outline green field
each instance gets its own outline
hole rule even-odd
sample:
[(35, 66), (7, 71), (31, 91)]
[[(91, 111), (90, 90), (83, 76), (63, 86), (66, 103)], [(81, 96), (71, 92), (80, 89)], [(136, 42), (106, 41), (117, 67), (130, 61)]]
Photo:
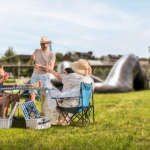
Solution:
[[(0, 139), (0, 150), (9, 150), (7, 149), (16, 150), (40, 150), (50, 149), (55, 150), (109, 150), (146, 150), (150, 149), (150, 91), (149, 90), (145, 91), (135, 92), (116, 94), (94, 94), (95, 106), (95, 123), (90, 123), (87, 127), (77, 126), (52, 126), (51, 128), (42, 130), (36, 130), (25, 128), (25, 122), (23, 116), (20, 109), (20, 116), (22, 120), (21, 122), (13, 121), (13, 126), (9, 129), (0, 129), (1, 136)], [(35, 102), (39, 110), (40, 110), (40, 102)]]

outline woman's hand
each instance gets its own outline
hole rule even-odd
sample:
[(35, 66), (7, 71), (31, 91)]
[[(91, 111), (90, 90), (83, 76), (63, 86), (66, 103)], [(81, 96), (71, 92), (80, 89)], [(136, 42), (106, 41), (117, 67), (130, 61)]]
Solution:
[(52, 71), (52, 69), (48, 68), (47, 67), (46, 72), (51, 73)]
[(47, 67), (46, 72), (51, 73), (57, 78), (57, 79), (62, 80), (62, 78), (60, 74), (54, 70), (50, 68), (48, 68)]

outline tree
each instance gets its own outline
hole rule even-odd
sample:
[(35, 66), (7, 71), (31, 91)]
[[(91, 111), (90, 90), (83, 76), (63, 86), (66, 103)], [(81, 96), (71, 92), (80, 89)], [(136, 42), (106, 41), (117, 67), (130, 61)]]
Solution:
[(104, 56), (102, 56), (101, 55), (100, 60), (104, 60)]
[(148, 60), (148, 61), (150, 65), (150, 56)]
[(4, 62), (13, 63), (11, 62), (15, 63), (13, 62), (19, 62), (20, 59), (19, 58), (15, 53), (13, 50), (13, 47), (8, 47), (8, 51), (7, 49), (4, 55), (0, 60), (0, 62)]
[(57, 53), (55, 54), (56, 56), (56, 62), (60, 62), (62, 60), (63, 56), (63, 54), (61, 53)]
[(108, 75), (111, 70), (111, 68), (106, 68), (105, 71), (106, 76), (108, 76)]
[[(10, 64), (11, 65), (13, 63), (18, 63), (20, 60), (18, 56), (17, 56), (13, 50), (13, 47), (8, 47), (8, 51), (7, 49), (4, 55), (0, 60), (0, 61), (2, 65), (6, 63)], [(12, 75), (17, 75), (18, 70), (13, 68), (14, 67), (11, 68), (7, 69), (9, 68), (5, 68), (5, 71), (7, 72), (11, 72), (14, 74)]]
[(148, 69), (148, 75), (147, 75), (149, 79), (150, 77), (150, 69)]
[(95, 56), (92, 56), (91, 59), (94, 60), (96, 59)]
[(101, 76), (102, 74), (102, 69), (100, 68), (95, 68), (93, 74), (97, 76)]

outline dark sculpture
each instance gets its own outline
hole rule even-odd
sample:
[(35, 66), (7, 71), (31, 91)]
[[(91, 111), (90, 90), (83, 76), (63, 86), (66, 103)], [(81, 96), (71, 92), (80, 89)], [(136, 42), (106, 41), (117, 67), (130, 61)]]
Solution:
[(115, 93), (128, 92), (134, 90), (140, 90), (149, 89), (149, 86), (147, 78), (145, 73), (142, 69), (139, 63), (137, 56), (133, 55), (134, 54), (130, 54), (122, 57), (117, 61), (111, 70), (106, 80), (102, 83), (95, 83), (95, 92), (104, 93)]

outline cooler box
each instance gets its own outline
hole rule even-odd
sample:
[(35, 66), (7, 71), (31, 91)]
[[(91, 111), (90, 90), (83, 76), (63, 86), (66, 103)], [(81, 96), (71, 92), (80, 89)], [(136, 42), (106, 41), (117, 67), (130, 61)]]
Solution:
[(10, 128), (12, 125), (13, 117), (17, 108), (19, 104), (17, 101), (15, 105), (13, 108), (10, 113), (9, 118), (0, 118), (0, 128)]
[(50, 117), (46, 117), (40, 116), (36, 107), (33, 101), (29, 101), (27, 102), (21, 103), (19, 104), (23, 113), (26, 123), (26, 127), (28, 127), (32, 129), (43, 129), (50, 128), (51, 126), (50, 121)]

